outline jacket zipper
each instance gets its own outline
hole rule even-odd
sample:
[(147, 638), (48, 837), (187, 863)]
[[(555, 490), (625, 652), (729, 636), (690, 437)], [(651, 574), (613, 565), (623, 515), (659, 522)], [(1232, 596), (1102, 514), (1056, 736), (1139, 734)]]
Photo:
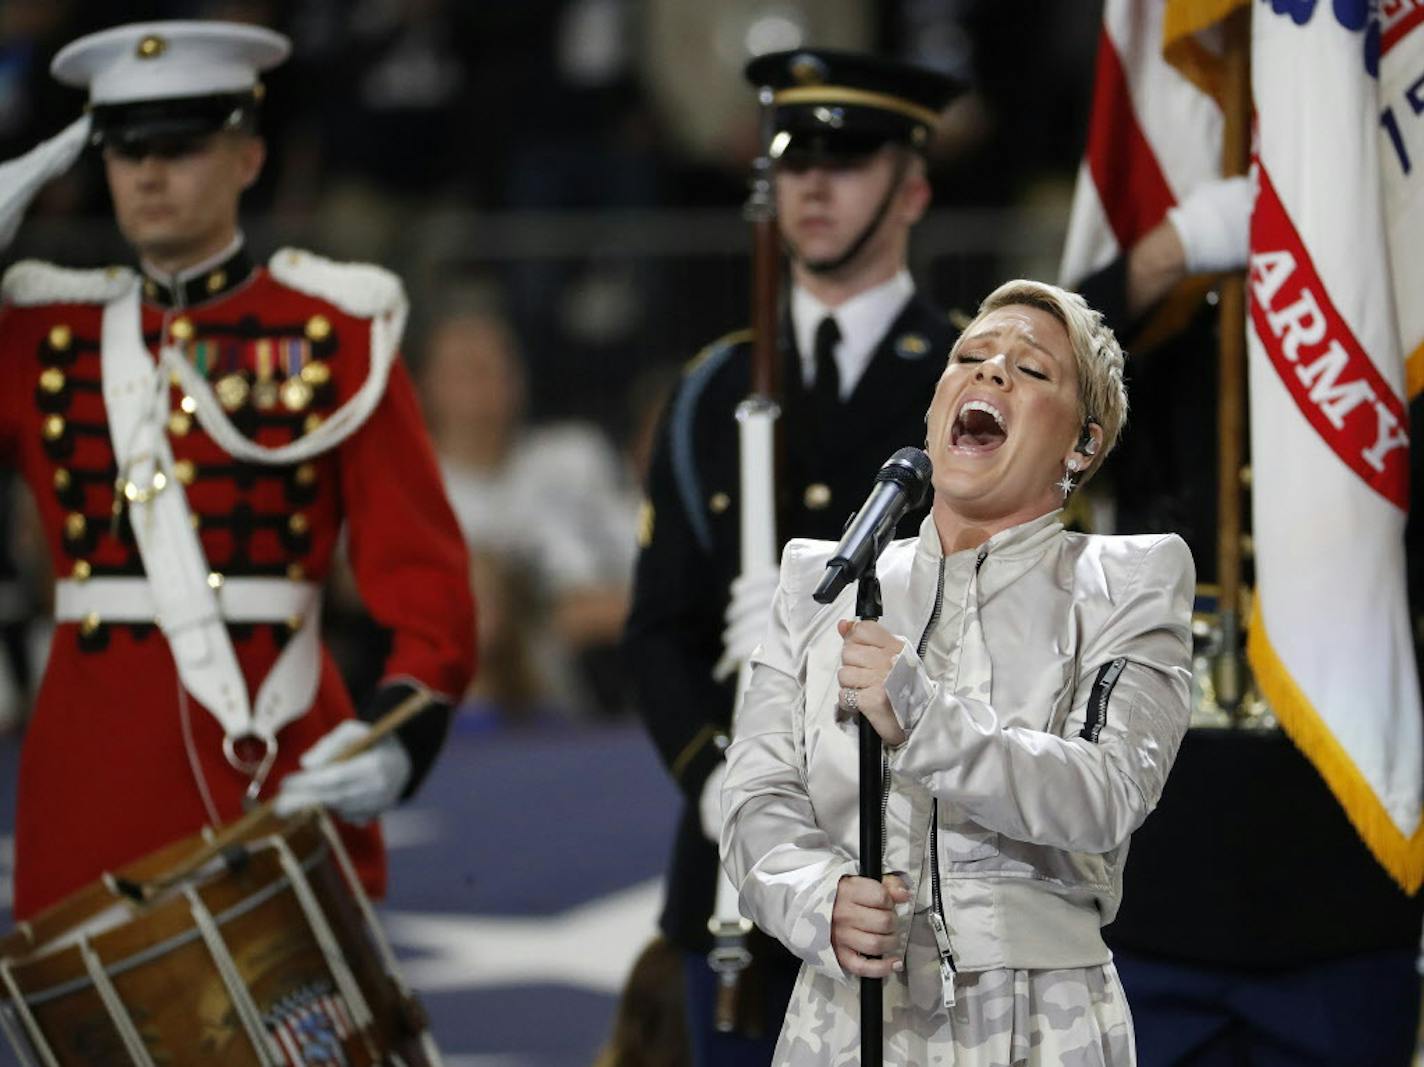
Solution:
[(937, 840), (938, 836), (937, 799), (932, 803), (932, 817), (930, 831), (930, 843), (932, 874), (932, 906), (930, 914), (930, 922), (935, 938), (938, 954), (943, 1003), (946, 1008), (952, 1007), (955, 1002), (955, 976), (957, 972), (947, 928), (940, 883)]
[[(938, 798), (932, 802), (932, 815), (930, 827), (930, 842), (932, 886), (932, 904), (930, 920), (938, 951), (943, 1003), (947, 1010), (955, 1004), (955, 977), (957, 970), (954, 960), (943, 903), (938, 854)], [(919, 655), (923, 657), (931, 631), (941, 611), (944, 580), (944, 564), (942, 560), (934, 611), (920, 642)], [(982, 547), (974, 563), (976, 576), (987, 556), (987, 549)]]

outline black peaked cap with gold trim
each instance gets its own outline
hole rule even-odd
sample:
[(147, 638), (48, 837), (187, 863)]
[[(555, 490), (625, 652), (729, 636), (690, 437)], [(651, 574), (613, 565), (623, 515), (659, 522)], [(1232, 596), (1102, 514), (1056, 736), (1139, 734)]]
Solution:
[(756, 88), (769, 87), (773, 92), (776, 135), (770, 150), (774, 158), (865, 155), (888, 143), (901, 143), (924, 151), (944, 108), (968, 87), (961, 81), (934, 70), (866, 54), (823, 49), (801, 49), (761, 55), (747, 65), (745, 76)]

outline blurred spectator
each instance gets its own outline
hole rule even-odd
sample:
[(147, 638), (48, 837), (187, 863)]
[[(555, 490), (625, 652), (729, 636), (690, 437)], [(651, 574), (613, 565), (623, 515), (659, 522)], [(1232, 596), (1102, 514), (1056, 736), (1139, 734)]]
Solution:
[(463, 705), (462, 711), (472, 710), (516, 722), (531, 719), (552, 703), (566, 702), (572, 688), (567, 677), (567, 666), (558, 656), (558, 648), (551, 648), (539, 615), (532, 608), (536, 603), (526, 569), (507, 557), (478, 550), (471, 555), (471, 580), (475, 596), (479, 598), (478, 643), (480, 670), (468, 694), (475, 706)]
[(330, 169), (335, 176), (361, 179), (388, 193), (424, 195), (459, 186), (464, 174), (464, 163), (480, 139), (470, 127), (468, 109), (472, 45), (465, 37), (456, 6), (444, 0), (357, 0), (344, 19), (340, 50), (330, 52), (332, 84), (323, 89), (325, 148)]
[(684, 1015), (684, 985), (681, 953), (677, 948), (658, 935), (647, 945), (634, 964), (621, 997), (610, 1040), (595, 1062), (593, 1067), (690, 1067), (692, 1060)]
[(496, 557), (504, 567), (528, 569), (535, 603), (521, 610), (545, 610), (548, 624), (571, 658), (583, 661), (583, 680), (595, 690), (590, 696), (606, 709), (618, 705), (619, 695), (606, 689), (606, 676), (589, 661), (615, 645), (626, 613), (635, 547), (637, 491), (606, 438), (593, 427), (568, 422), (533, 429), (524, 424), (524, 377), (515, 338), (503, 319), (488, 312), (460, 312), (438, 323), (431, 334), (423, 374), (428, 417), (450, 500), (472, 551)]

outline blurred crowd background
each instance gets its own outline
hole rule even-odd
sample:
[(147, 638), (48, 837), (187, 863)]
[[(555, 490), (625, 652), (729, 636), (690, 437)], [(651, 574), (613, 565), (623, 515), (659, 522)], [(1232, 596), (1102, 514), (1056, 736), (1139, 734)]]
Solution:
[[(635, 551), (639, 486), (663, 400), (681, 368), (703, 345), (747, 322), (749, 233), (739, 216), (758, 133), (754, 95), (740, 73), (751, 55), (805, 44), (872, 50), (957, 73), (976, 87), (947, 113), (931, 163), (936, 208), (916, 232), (911, 265), (922, 289), (948, 311), (969, 311), (998, 281), (1020, 274), (1054, 280), (1088, 113), (1100, 4), (1027, 0), (585, 0), (193, 0), (165, 3), (4, 0), (0, 5), (0, 159), (13, 157), (69, 123), (84, 99), (50, 79), (47, 65), (63, 43), (101, 27), (148, 18), (224, 18), (270, 25), (293, 38), (294, 58), (270, 76), (262, 121), (270, 155), (260, 183), (245, 199), (244, 231), (257, 258), (286, 245), (383, 264), (403, 276), (413, 305), (404, 354), (422, 388), (429, 425), (473, 557), (483, 663), (466, 711), (497, 723), (619, 716), (627, 705), (616, 657)], [(6, 488), (0, 618), (7, 654), (0, 665), (0, 730), (22, 725), (28, 684), (39, 675), (50, 576), (23, 500)], [(81, 266), (127, 261), (129, 255), (111, 220), (101, 169), (93, 156), (42, 194), (11, 253)], [(354, 589), (337, 587), (328, 603), (329, 634), (359, 699), (378, 636), (364, 619)]]

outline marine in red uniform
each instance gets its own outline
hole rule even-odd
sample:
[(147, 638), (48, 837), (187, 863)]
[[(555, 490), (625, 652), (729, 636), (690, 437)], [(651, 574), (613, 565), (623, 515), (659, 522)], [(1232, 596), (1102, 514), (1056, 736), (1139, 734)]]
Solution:
[[(379, 830), (369, 819), (415, 790), (443, 741), (450, 709), (473, 672), (473, 619), (464, 546), (446, 500), (408, 374), (395, 351), (406, 302), (397, 278), (374, 266), (338, 264), (292, 249), (254, 266), (237, 227), (237, 198), (259, 173), (264, 151), (254, 131), (258, 70), (281, 61), (286, 40), (268, 31), (213, 23), (154, 23), (109, 30), (74, 43), (55, 59), (56, 76), (91, 88), (92, 138), (101, 145), (120, 227), (140, 255), (141, 270), (75, 271), (28, 261), (7, 271), (0, 320), (0, 449), (33, 488), (59, 581), (53, 647), (21, 758), (14, 911), (21, 920), (113, 868), (200, 828), (241, 815), (244, 796), (279, 797), (281, 812), (320, 802), (352, 820), (342, 830), (369, 890), (380, 893), (385, 875)], [(367, 609), (393, 635), (383, 683), (370, 707), (355, 710), (330, 657), (318, 642), (320, 593), (344, 526), (346, 549)], [(383, 713), (417, 690), (436, 705), (353, 761), (331, 765), (331, 755)]]

